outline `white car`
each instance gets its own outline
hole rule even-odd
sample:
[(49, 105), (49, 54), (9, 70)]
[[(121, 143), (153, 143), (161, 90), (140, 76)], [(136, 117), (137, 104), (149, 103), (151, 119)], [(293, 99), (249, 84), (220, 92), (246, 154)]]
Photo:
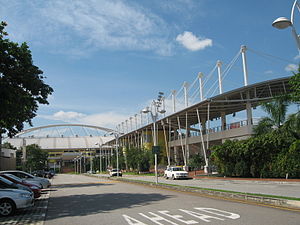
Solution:
[(26, 190), (12, 189), (0, 189), (0, 216), (9, 216), (14, 214), (17, 209), (21, 209), (30, 207), (34, 205), (34, 197), (32, 192), (24, 191)]
[(122, 176), (122, 172), (119, 170), (115, 169), (111, 169), (109, 173), (111, 177), (114, 176), (120, 176), (121, 177)]
[(169, 178), (174, 180), (175, 179), (187, 179), (188, 177), (188, 172), (184, 171), (182, 167), (169, 167), (165, 170), (164, 175), (164, 176), (167, 180)]
[(23, 171), (17, 170), (11, 170), (7, 171), (2, 171), (0, 172), (5, 174), (7, 173), (12, 174), (22, 179), (24, 179), (29, 182), (34, 181), (35, 183), (37, 182), (41, 184), (43, 189), (47, 188), (51, 186), (51, 184), (49, 180), (45, 178), (37, 177)]

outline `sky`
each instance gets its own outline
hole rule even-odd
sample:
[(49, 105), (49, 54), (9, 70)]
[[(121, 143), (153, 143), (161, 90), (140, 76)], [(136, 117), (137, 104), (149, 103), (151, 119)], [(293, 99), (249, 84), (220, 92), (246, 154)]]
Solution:
[[(33, 120), (34, 127), (52, 124), (73, 123), (96, 125), (114, 129), (116, 125), (132, 116), (150, 104), (151, 100), (156, 98), (159, 91), (164, 92), (167, 100), (172, 90), (179, 91), (185, 81), (191, 84), (196, 79), (199, 72), (203, 72), (205, 77), (211, 74), (210, 83), (204, 88), (204, 92), (209, 90), (211, 86), (217, 79), (217, 71), (211, 72), (215, 67), (217, 60), (222, 60), (224, 70), (230, 65), (230, 69), (223, 81), (224, 92), (243, 86), (242, 62), (240, 55), (233, 64), (229, 64), (239, 52), (242, 44), (247, 46), (247, 59), (249, 74), (249, 84), (292, 75), (292, 71), (296, 70), (299, 62), (298, 51), (290, 29), (279, 30), (272, 27), (272, 21), (281, 16), (289, 18), (293, 0), (132, 0), (0, 0), (0, 19), (8, 23), (6, 30), (9, 34), (8, 38), (17, 43), (27, 42), (31, 50), (34, 64), (41, 69), (46, 77), (45, 82), (53, 88), (54, 92), (49, 98), (49, 105), (40, 105), (37, 115)], [(296, 10), (294, 26), (300, 31), (299, 14)]]

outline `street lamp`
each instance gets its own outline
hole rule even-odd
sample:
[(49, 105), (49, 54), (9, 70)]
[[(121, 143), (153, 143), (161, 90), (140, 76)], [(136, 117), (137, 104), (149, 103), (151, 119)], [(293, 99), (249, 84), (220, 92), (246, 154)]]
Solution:
[(155, 178), (156, 184), (158, 184), (158, 180), (157, 161), (157, 150), (158, 148), (157, 143), (156, 126), (156, 122), (158, 118), (158, 113), (164, 114), (167, 111), (163, 108), (164, 109), (161, 109), (164, 98), (163, 96), (164, 94), (163, 92), (159, 92), (158, 97), (157, 99), (152, 101), (152, 106), (154, 107), (154, 110), (152, 110), (153, 108), (149, 109), (149, 106), (142, 110), (142, 113), (150, 113), (152, 119), (153, 125), (153, 145), (155, 160)]
[(287, 27), (291, 27), (292, 29), (292, 35), (294, 36), (298, 49), (299, 52), (300, 50), (300, 40), (298, 35), (295, 29), (294, 24), (294, 15), (295, 7), (297, 7), (299, 12), (300, 12), (300, 6), (298, 2), (298, 0), (295, 0), (292, 7), (291, 14), (291, 18), (290, 20), (284, 17), (280, 17), (275, 20), (272, 24), (272, 26), (278, 29), (286, 29)]
[(102, 145), (101, 144), (97, 142), (97, 143), (94, 144), (99, 146), (99, 168), (100, 166), (99, 170), (100, 168), (100, 173), (102, 173), (102, 158), (101, 151), (102, 153), (101, 147)]
[(117, 171), (117, 177), (119, 177), (119, 160), (118, 156), (119, 154), (118, 150), (119, 146), (119, 138), (121, 134), (122, 133), (116, 132), (112, 132), (111, 135), (112, 133), (115, 137), (116, 141), (116, 157), (117, 169), (116, 167)]

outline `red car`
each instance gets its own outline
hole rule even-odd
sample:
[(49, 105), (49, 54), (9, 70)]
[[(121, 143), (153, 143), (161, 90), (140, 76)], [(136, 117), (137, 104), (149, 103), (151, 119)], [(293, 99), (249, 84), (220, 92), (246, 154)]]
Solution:
[(34, 194), (34, 198), (39, 198), (41, 195), (41, 190), (37, 185), (26, 182), (23, 180), (11, 174), (0, 174), (0, 176), (1, 176), (14, 183), (20, 184), (28, 187), (32, 190)]

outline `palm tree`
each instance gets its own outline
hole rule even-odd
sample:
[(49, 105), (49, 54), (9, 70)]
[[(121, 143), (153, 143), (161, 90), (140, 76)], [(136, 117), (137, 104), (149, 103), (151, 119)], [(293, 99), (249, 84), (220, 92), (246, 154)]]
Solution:
[(290, 103), (290, 98), (287, 96), (280, 96), (275, 98), (272, 102), (266, 102), (261, 104), (262, 109), (270, 116), (268, 117), (263, 117), (258, 124), (254, 129), (254, 135), (256, 136), (264, 134), (270, 132), (275, 128), (276, 129), (281, 127), (284, 123), (286, 119), (286, 115), (288, 107)]
[(297, 111), (299, 112), (289, 115), (289, 116), (284, 124), (283, 129), (292, 134), (296, 139), (300, 139), (300, 111)]

